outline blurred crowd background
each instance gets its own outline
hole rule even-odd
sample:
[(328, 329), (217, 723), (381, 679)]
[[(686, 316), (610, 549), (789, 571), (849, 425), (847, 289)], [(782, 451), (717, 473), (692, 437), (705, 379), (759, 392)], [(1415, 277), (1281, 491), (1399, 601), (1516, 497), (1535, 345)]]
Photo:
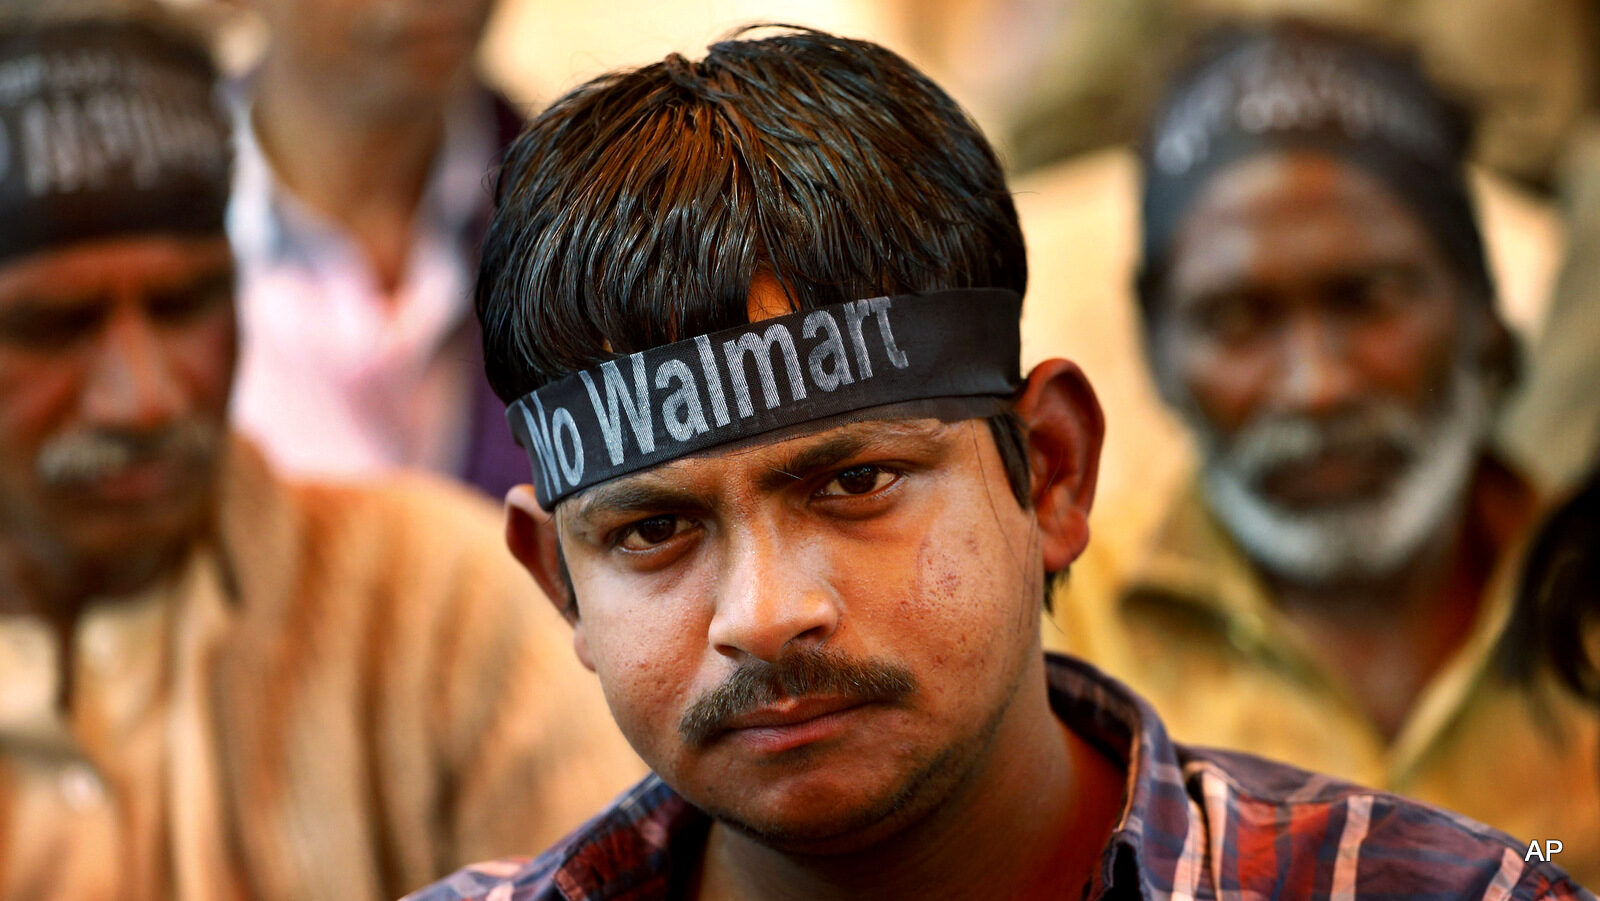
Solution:
[[(503, 739), (505, 756), (480, 769), (517, 791), (536, 784), (559, 815), (525, 834), (547, 841), (637, 774), (638, 763), (615, 736), (591, 679), (571, 660), (563, 627), (501, 547), (494, 504), (529, 471), (486, 384), (469, 300), (495, 159), (524, 119), (589, 77), (678, 52), (690, 57), (739, 26), (760, 21), (810, 26), (886, 44), (926, 71), (972, 113), (1007, 165), (1030, 256), (1023, 326), (1023, 368), (1053, 356), (1077, 361), (1097, 391), (1108, 424), (1089, 550), (1070, 573), (1072, 592), (1042, 624), (1045, 645), (1116, 660), (1100, 643), (1128, 612), (1115, 605), (1205, 456), (1156, 387), (1135, 288), (1141, 244), (1139, 143), (1188, 47), (1219, 20), (1290, 16), (1354, 29), (1414, 48), (1427, 75), (1477, 119), (1466, 171), (1503, 317), (1522, 370), (1478, 462), (1504, 468), (1532, 500), (1476, 561), (1466, 500), (1443, 528), (1452, 562), (1431, 573), (1450, 633), (1392, 705), (1403, 724), (1369, 722), (1341, 686), (1340, 660), (1313, 640), (1257, 635), (1306, 627), (1251, 611), (1216, 630), (1240, 659), (1256, 644), (1305, 649), (1296, 671), (1275, 651), (1228, 675), (1226, 707), (1265, 750), (1310, 746), (1296, 761), (1456, 807), (1506, 829), (1551, 829), (1589, 857), (1570, 869), (1586, 880), (1600, 872), (1600, 720), (1573, 695), (1598, 696), (1593, 472), (1600, 448), (1600, 3), (1593, 0), (626, 0), (600, 3), (559, 0), (379, 0), (343, 7), (338, 0), (161, 0), (208, 37), (221, 64), (238, 147), (227, 226), (238, 268), (239, 372), (219, 364), (212, 399), (250, 439), (288, 476), (337, 478), (342, 489), (282, 489), (291, 500), (261, 501), (277, 478), (248, 451), (234, 451), (218, 491), (221, 523), (188, 524), (216, 565), (175, 564), (150, 609), (202, 582), (210, 594), (251, 595), (257, 574), (292, 606), (321, 591), (327, 603), (255, 629), (262, 651), (228, 651), (227, 616), (208, 607), (208, 630), (151, 667), (255, 665), (219, 681), (243, 700), (208, 713), (213, 682), (193, 678), (183, 713), (172, 698), (115, 702), (188, 716), (190, 751), (245, 734), (246, 809), (287, 810), (281, 834), (248, 821), (237, 843), (283, 870), (277, 897), (304, 897), (294, 880), (343, 855), (380, 861), (344, 898), (412, 887), (474, 856), (532, 850), (488, 809), (455, 814), (449, 839), (436, 834), (451, 766), (485, 750), (451, 743), (476, 729)], [(86, 831), (92, 801), (168, 766), (157, 727), (140, 725), (137, 766), (116, 728), (96, 726), (88, 747), (68, 670), (102, 594), (70, 591), (48, 640), (37, 623), (0, 621), (0, 666), (36, 675), (42, 688), (0, 694), (0, 751), (22, 760), (21, 818), (53, 829), (0, 831), (0, 858), (49, 870), (69, 844), (90, 876), (71, 897), (101, 897), (116, 878), (94, 860), (114, 858), (129, 821), (106, 814)], [(1320, 741), (1324, 708), (1292, 695), (1310, 668), (1352, 723), (1348, 745)], [(324, 622), (353, 647), (332, 644), (311, 676), (279, 649), (310, 640), (283, 623)], [(457, 31), (391, 67), (382, 41), (434, 20)], [(387, 747), (445, 749), (448, 762), (368, 751), (372, 722), (353, 712), (377, 697)], [(127, 648), (165, 628), (166, 619), (118, 614), (103, 628)], [(1162, 678), (1179, 694), (1199, 682), (1193, 671), (1140, 674), (1125, 660), (1134, 687), (1157, 695)], [(430, 469), (479, 489), (409, 487), (387, 477), (400, 468)], [(1585, 563), (1546, 610), (1546, 564), (1576, 555)], [(1494, 742), (1495, 753), (1530, 763), (1512, 779), (1542, 800), (1488, 786), (1514, 769), (1476, 752)], [(324, 677), (328, 686), (261, 707), (290, 724), (254, 717), (255, 691), (300, 690)], [(1553, 634), (1562, 682), (1527, 687)], [(193, 879), (231, 880), (209, 838)], [(231, 801), (189, 792), (171, 805), (196, 804), (198, 824)], [(479, 11), (489, 14), (468, 85), (455, 61), (476, 41)], [(328, 808), (379, 821), (306, 826)], [(1501, 677), (1493, 659), (1520, 634), (1528, 641)], [(1545, 515), (1590, 480), (1565, 518)], [(1207, 679), (1240, 661), (1194, 663)], [(1558, 740), (1537, 731), (1549, 722), (1572, 727)], [(152, 800), (140, 814), (159, 821), (167, 809)], [(369, 834), (396, 844), (383, 851), (361, 844)], [(494, 652), (478, 660), (462, 631)], [(1538, 522), (1551, 524), (1526, 558)]]
[[(964, 104), (994, 143), (1008, 167), (1033, 253), (1023, 362), (1061, 353), (1083, 364), (1114, 416), (1102, 471), (1101, 504), (1137, 508), (1161, 499), (1188, 462), (1182, 430), (1154, 395), (1138, 343), (1129, 280), (1137, 260), (1137, 174), (1129, 147), (1139, 137), (1165, 80), (1196, 35), (1219, 20), (1291, 16), (1359, 28), (1414, 46), (1443, 90), (1471, 106), (1477, 119), (1475, 183), (1504, 314), (1528, 348), (1585, 341), (1600, 325), (1576, 308), (1592, 277), (1588, 253), (1564, 259), (1570, 233), (1581, 247), (1600, 224), (1587, 198), (1600, 189), (1600, 133), (1595, 124), (1600, 8), (1587, 0), (1552, 0), (1537, 4), (1490, 0), (869, 0), (570, 3), (500, 0), (485, 30), (477, 64), (484, 80), (526, 112), (612, 67), (644, 64), (672, 51), (691, 56), (741, 25), (759, 22), (802, 24), (882, 42), (921, 67)], [(1502, 422), (1501, 440), (1511, 455), (1547, 488), (1568, 487), (1583, 471), (1600, 430), (1600, 405), (1589, 403), (1581, 351), (1555, 351), (1550, 366), (1536, 366)], [(255, 65), (268, 39), (264, 19), (244, 0), (165, 0), (212, 32), (225, 69), (242, 74)], [(1110, 529), (1139, 531), (1145, 518), (1124, 513)], [(1567, 328), (1547, 328), (1554, 308), (1562, 308)]]

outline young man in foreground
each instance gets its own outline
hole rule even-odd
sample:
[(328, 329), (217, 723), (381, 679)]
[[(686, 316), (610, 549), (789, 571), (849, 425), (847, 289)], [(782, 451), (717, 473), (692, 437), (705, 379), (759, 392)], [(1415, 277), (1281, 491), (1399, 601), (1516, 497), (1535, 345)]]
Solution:
[(1374, 896), (1426, 890), (1441, 897), (1589, 897), (1554, 867), (1524, 859), (1508, 837), (1445, 813), (1248, 757), (1174, 747), (1150, 707), (1082, 663), (1041, 654), (1037, 620), (1048, 574), (1065, 570), (1085, 545), (1103, 422), (1090, 387), (1072, 363), (1054, 359), (1019, 377), (1017, 327), (1027, 262), (1013, 207), (993, 152), (950, 99), (896, 56), (873, 45), (807, 32), (718, 44), (702, 63), (675, 56), (640, 70), (601, 77), (554, 104), (508, 154), (478, 287), (490, 376), (535, 464), (534, 481), (509, 495), (508, 542), (572, 622), (577, 655), (598, 674), (618, 725), (656, 773), (538, 861), (469, 868), (418, 899), (951, 897)]

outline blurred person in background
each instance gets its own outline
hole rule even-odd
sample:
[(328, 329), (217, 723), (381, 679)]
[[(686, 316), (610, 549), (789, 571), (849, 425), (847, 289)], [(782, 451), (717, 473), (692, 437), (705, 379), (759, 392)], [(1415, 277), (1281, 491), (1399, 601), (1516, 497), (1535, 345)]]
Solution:
[(1529, 484), (1488, 450), (1488, 433), (1517, 368), (1510, 338), (1500, 318), (1462, 168), (1469, 122), (1426, 81), (1410, 57), (1349, 33), (1292, 21), (1219, 30), (1180, 75), (1153, 126), (1144, 152), (1143, 265), (1138, 284), (1148, 356), (1160, 393), (1194, 433), (1202, 462), (1149, 543), (1102, 593), (1069, 587), (1056, 601), (1060, 640), (1150, 696), (1184, 741), (1245, 749), (1454, 808), (1528, 840), (1559, 837), (1580, 882), (1600, 879), (1600, 795), (1595, 718), (1555, 682), (1510, 683), (1490, 664), (1509, 614), (1519, 548), (1538, 505)]
[(442, 3), (435, 0), (236, 0), (258, 11), (269, 32), (263, 58), (237, 88), (238, 159), (228, 226), (238, 259), (242, 350), (233, 418), (290, 472), (362, 477), (407, 465), (462, 477), (497, 499), (517, 480), (521, 459), (483, 374), (478, 334), (469, 299), (477, 249), (490, 210), (486, 177), (521, 124), (518, 115), (474, 79), (472, 59), (493, 0)]
[[(224, 423), (235, 359), (234, 269), (223, 223), (229, 183), (229, 138), (209, 60), (150, 7), (109, 0), (11, 2), (0, 8), (0, 378), (0, 899), (103, 901), (392, 898), (469, 860), (552, 841), (640, 770), (572, 656), (565, 633), (503, 547), (494, 508), (466, 490), (419, 479), (392, 479), (381, 492), (284, 482)], [(510, 793), (527, 801), (513, 811), (485, 805)]]

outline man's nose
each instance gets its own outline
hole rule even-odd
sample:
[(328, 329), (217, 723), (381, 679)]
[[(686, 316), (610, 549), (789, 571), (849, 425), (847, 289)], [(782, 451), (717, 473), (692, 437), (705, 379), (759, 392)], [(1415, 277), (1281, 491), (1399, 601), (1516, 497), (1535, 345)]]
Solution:
[(85, 418), (95, 426), (140, 429), (159, 427), (179, 417), (183, 411), (183, 393), (158, 327), (140, 310), (123, 308), (117, 311), (106, 321), (100, 341), (96, 344), (82, 401)]
[(1347, 406), (1357, 399), (1361, 389), (1361, 380), (1350, 355), (1349, 337), (1343, 329), (1319, 316), (1307, 315), (1296, 318), (1289, 326), (1283, 338), (1284, 348), (1276, 394), (1280, 410), (1314, 416), (1326, 415)]
[(840, 622), (840, 601), (822, 573), (808, 563), (809, 556), (769, 529), (747, 531), (737, 538), (726, 569), (718, 583), (716, 607), (709, 629), (709, 639), (719, 652), (732, 657), (748, 656), (771, 662), (779, 657), (792, 642), (822, 642), (832, 635)]

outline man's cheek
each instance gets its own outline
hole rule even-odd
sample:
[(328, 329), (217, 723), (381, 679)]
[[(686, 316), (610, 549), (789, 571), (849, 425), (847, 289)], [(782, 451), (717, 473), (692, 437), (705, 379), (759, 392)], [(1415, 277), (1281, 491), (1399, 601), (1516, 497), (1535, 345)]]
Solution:
[(1000, 575), (993, 560), (985, 562), (982, 553), (984, 543), (971, 531), (959, 535), (932, 533), (925, 537), (914, 566), (914, 575), (905, 581), (914, 588), (902, 600), (896, 619), (905, 623), (914, 623), (934, 654), (931, 665), (942, 670), (961, 670), (981, 667), (987, 643), (995, 637), (985, 629), (973, 629), (973, 623), (982, 621), (978, 608), (997, 599), (981, 596), (1000, 586), (980, 583), (998, 580), (985, 579), (983, 574)]
[(651, 642), (651, 638), (675, 634), (662, 625), (656, 624), (623, 631), (601, 628), (592, 623), (587, 626), (591, 651), (607, 702), (628, 739), (644, 754), (675, 734), (677, 713), (684, 705), (695, 670), (692, 656), (683, 648), (665, 648)]
[(213, 316), (204, 323), (193, 327), (176, 350), (175, 365), (181, 367), (183, 381), (188, 386), (198, 412), (221, 416), (229, 399), (237, 360), (237, 348), (235, 328), (231, 317)]

